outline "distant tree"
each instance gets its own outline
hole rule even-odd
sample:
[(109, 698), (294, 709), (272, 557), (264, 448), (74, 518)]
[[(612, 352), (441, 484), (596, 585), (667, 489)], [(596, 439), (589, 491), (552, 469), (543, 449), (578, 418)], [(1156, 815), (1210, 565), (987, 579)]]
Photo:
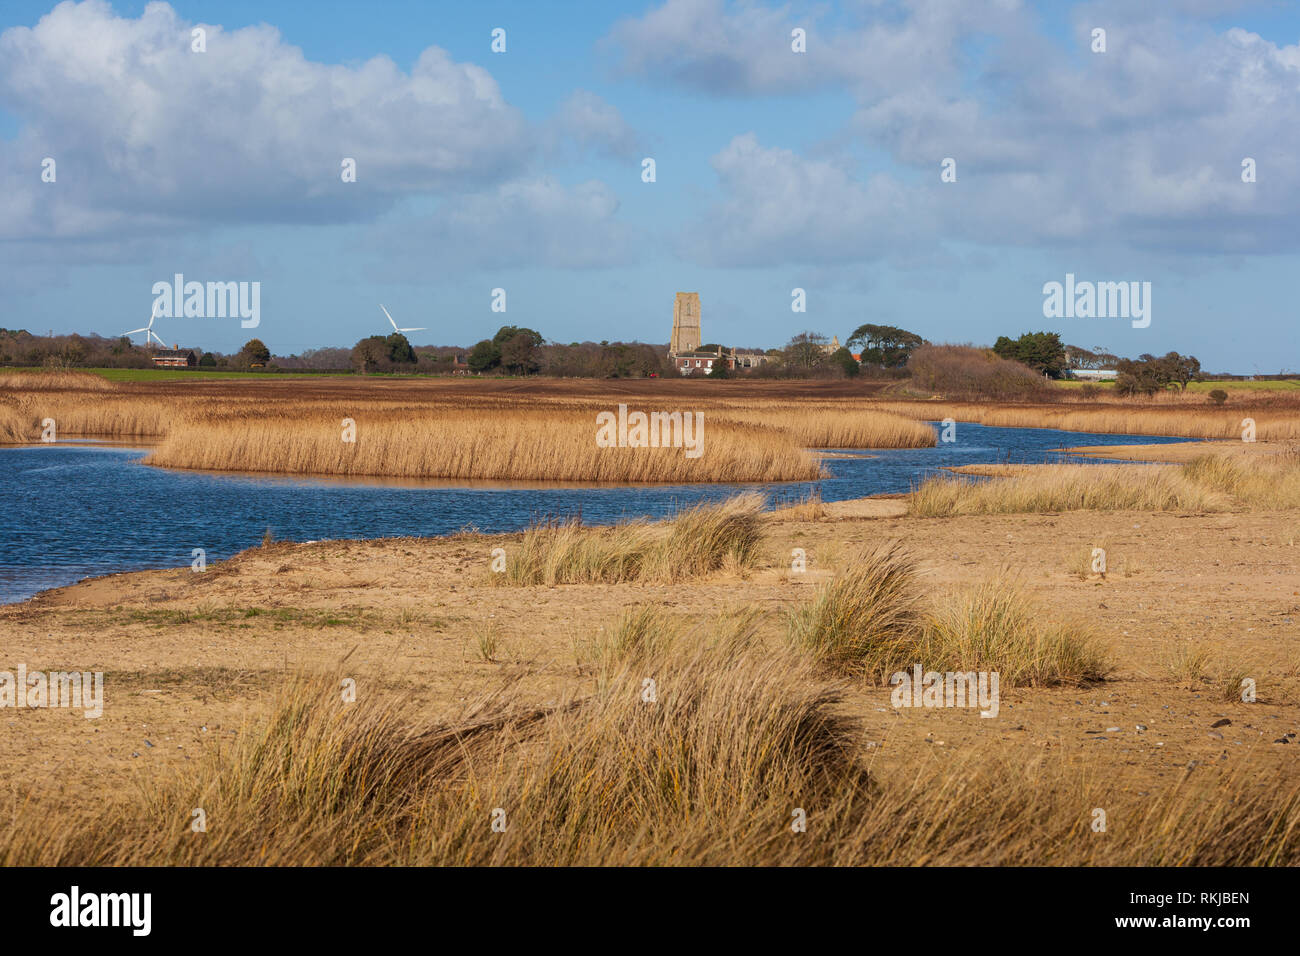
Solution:
[(1183, 356), (1176, 352), (1170, 352), (1160, 358), (1150, 354), (1142, 354), (1135, 360), (1120, 360), (1117, 364), (1116, 389), (1124, 394), (1144, 393), (1149, 395), (1175, 384), (1185, 390), (1187, 383), (1200, 374), (1200, 361), (1193, 356)]
[(820, 334), (806, 331), (793, 336), (783, 351), (783, 360), (788, 367), (799, 370), (811, 370), (824, 365), (827, 358), (825, 348), (828, 339)]
[(509, 374), (526, 375), (536, 372), (539, 366), (537, 351), (542, 343), (538, 334), (524, 328), (499, 343), (500, 364)]
[(271, 354), (269, 348), (259, 339), (254, 338), (245, 343), (238, 354), (246, 365), (258, 364), (264, 365), (270, 360)]
[(507, 341), (523, 335), (534, 348), (541, 346), (544, 342), (543, 336), (534, 330), (525, 327), (509, 326), (502, 326), (493, 337), (492, 342), (497, 345), (502, 345)]
[(999, 336), (993, 347), (993, 352), (1000, 357), (1018, 362), (1053, 378), (1059, 378), (1066, 367), (1066, 351), (1058, 333), (1052, 332), (1023, 333), (1018, 339), (1013, 340), (1006, 336)]
[(861, 369), (858, 360), (854, 359), (848, 348), (842, 347), (830, 356), (830, 364), (840, 367), (843, 371), (846, 377), (854, 377), (860, 374)]
[(210, 352), (204, 352), (198, 363), (200, 367), (216, 367), (217, 363), (215, 356)]
[(467, 363), (471, 371), (478, 373), (489, 371), (500, 366), (501, 362), (501, 348), (491, 340), (482, 340), (472, 348), (467, 358)]
[(354, 347), (351, 354), (351, 365), (359, 372), (364, 373), (379, 369), (388, 361), (390, 349), (386, 337), (378, 335), (373, 335), (359, 341)]
[(416, 362), (416, 356), (406, 336), (399, 332), (392, 332), (384, 340), (388, 350), (388, 360), (395, 364), (412, 364)]
[(1228, 396), (1227, 392), (1221, 389), (1214, 389), (1209, 394), (1209, 400), (1215, 404), (1221, 406), (1226, 402)]
[(1178, 384), (1184, 392), (1188, 383), (1200, 375), (1201, 367), (1199, 360), (1193, 356), (1184, 356), (1172, 351), (1159, 360), (1162, 364), (1171, 381)]
[(862, 364), (891, 368), (904, 367), (913, 350), (926, 343), (922, 336), (894, 326), (871, 324), (865, 324), (858, 327), (848, 338), (846, 344), (849, 348), (858, 347), (861, 351)]
[(733, 377), (733, 373), (727, 366), (727, 362), (719, 360), (715, 362), (713, 366), (708, 372), (706, 377), (716, 379), (727, 379)]
[(1066, 367), (1070, 369), (1096, 369), (1101, 367), (1098, 356), (1096, 352), (1079, 346), (1068, 345), (1064, 346)]

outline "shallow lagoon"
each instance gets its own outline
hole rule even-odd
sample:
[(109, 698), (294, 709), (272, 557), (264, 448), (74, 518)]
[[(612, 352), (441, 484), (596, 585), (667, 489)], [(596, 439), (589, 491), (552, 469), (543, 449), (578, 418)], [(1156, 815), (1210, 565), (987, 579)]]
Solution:
[(18, 602), (44, 589), (111, 572), (190, 565), (193, 548), (203, 548), (208, 561), (220, 560), (259, 543), (268, 526), (276, 539), (303, 540), (438, 535), (472, 527), (484, 532), (516, 531), (543, 517), (580, 515), (588, 523), (609, 523), (628, 517), (659, 517), (696, 502), (721, 499), (749, 487), (766, 491), (774, 502), (792, 503), (816, 488), (827, 502), (904, 491), (943, 466), (1001, 462), (1037, 463), (1070, 460), (1061, 450), (1072, 446), (1175, 442), (1183, 439), (1083, 433), (1046, 429), (1001, 428), (959, 423), (955, 442), (927, 449), (851, 451), (824, 459), (832, 477), (820, 481), (763, 485), (699, 485), (590, 487), (422, 486), (412, 483), (344, 481), (214, 474), (156, 469), (139, 464), (145, 452), (137, 448), (66, 444), (0, 448), (0, 603)]

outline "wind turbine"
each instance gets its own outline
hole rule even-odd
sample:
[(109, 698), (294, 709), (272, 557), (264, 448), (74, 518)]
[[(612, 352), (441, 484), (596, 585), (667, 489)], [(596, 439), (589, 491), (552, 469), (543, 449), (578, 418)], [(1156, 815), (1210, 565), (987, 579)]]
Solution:
[(146, 327), (141, 328), (122, 333), (125, 336), (142, 332), (146, 333), (146, 346), (150, 345), (150, 337), (157, 339), (158, 343), (161, 347), (166, 348), (166, 344), (157, 334), (152, 332), (152, 326), (157, 314), (156, 309), (151, 312), (151, 316), (149, 322)]
[(402, 333), (427, 330), (423, 327), (401, 328), (397, 327), (395, 322), (385, 307), (381, 304), (381, 309), (387, 317), (395, 332)]

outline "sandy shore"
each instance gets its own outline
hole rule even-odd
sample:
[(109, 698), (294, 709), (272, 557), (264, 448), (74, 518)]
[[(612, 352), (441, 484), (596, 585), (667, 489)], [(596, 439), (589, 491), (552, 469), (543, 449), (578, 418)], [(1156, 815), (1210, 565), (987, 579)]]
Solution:
[[(898, 498), (829, 504), (827, 521), (799, 521), (778, 513), (769, 518), (760, 568), (744, 576), (722, 574), (674, 586), (494, 587), (488, 578), (491, 550), (518, 540), (512, 535), (271, 544), (194, 573), (189, 568), (114, 575), (84, 582), (0, 610), (1, 668), (103, 670), (106, 708), (97, 721), (70, 710), (0, 710), (0, 752), (6, 792), (78, 804), (113, 797), (214, 747), (264, 712), (272, 691), (290, 672), (334, 671), (356, 679), (359, 694), (402, 694), (435, 716), (506, 676), (541, 703), (588, 679), (575, 664), (575, 645), (611, 623), (622, 608), (654, 602), (701, 621), (727, 607), (756, 606), (765, 609), (764, 640), (782, 640), (784, 612), (849, 562), (858, 549), (883, 540), (901, 540), (919, 556), (928, 586), (942, 590), (1006, 573), (1018, 579), (1054, 616), (1087, 620), (1110, 645), (1114, 679), (1085, 689), (1004, 689), (1001, 717), (985, 721), (969, 710), (893, 710), (887, 688), (854, 686), (844, 705), (859, 722), (881, 771), (907, 772), (921, 763), (978, 751), (1022, 761), (1050, 749), (1120, 780), (1139, 795), (1172, 785), (1192, 766), (1212, 762), (1249, 769), (1278, 764), (1300, 777), (1300, 705), (1300, 517), (1293, 513), (1215, 514), (1081, 513), (924, 519), (904, 517)], [(1192, 648), (1205, 651), (1209, 680), (1189, 680), (1175, 663)], [(1243, 674), (1257, 680), (1258, 703), (1229, 699), (1221, 687)], [(1093, 546), (1107, 549), (1109, 570), (1105, 578), (1082, 571)], [(807, 573), (791, 573), (790, 554), (797, 547), (808, 553)], [(484, 634), (496, 641), (491, 661), (481, 655)]]
[(1155, 444), (1144, 444), (1072, 447), (1067, 449), (1068, 453), (1080, 456), (1121, 460), (1184, 463), (1206, 454), (1235, 455), (1247, 458), (1264, 457), (1280, 454), (1294, 443), (1271, 441), (1246, 442), (1225, 440), (1221, 441), (1198, 441)]

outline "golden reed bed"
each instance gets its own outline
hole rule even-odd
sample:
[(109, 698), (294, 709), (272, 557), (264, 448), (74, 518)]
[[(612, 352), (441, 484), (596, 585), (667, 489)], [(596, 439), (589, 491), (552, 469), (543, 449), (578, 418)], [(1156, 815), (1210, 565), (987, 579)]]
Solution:
[(1202, 395), (1190, 394), (1159, 401), (1137, 399), (1122, 405), (1113, 399), (1092, 403), (1068, 401), (1049, 405), (989, 405), (966, 402), (934, 401), (889, 401), (876, 404), (881, 411), (924, 420), (940, 420), (950, 417), (959, 422), (972, 422), (989, 426), (1047, 428), (1082, 432), (1218, 439), (1241, 439), (1244, 418), (1254, 421), (1256, 438), (1261, 441), (1300, 439), (1300, 409), (1291, 397), (1262, 396), (1253, 401), (1222, 407), (1209, 405)]
[[(147, 463), (174, 468), (307, 475), (463, 480), (526, 480), (616, 483), (756, 482), (814, 480), (825, 474), (811, 447), (882, 448), (934, 446), (935, 434), (926, 423), (873, 409), (861, 400), (809, 400), (762, 389), (753, 391), (682, 388), (688, 383), (661, 383), (659, 388), (628, 389), (625, 383), (533, 383), (394, 379), (212, 380), (114, 384), (84, 373), (0, 375), (0, 441), (12, 443), (39, 441), (44, 420), (54, 419), (58, 438), (83, 437), (142, 439), (158, 443)], [(671, 430), (671, 447), (601, 446), (598, 414), (615, 412), (622, 405), (626, 414), (664, 412), (702, 423), (693, 430)]]

